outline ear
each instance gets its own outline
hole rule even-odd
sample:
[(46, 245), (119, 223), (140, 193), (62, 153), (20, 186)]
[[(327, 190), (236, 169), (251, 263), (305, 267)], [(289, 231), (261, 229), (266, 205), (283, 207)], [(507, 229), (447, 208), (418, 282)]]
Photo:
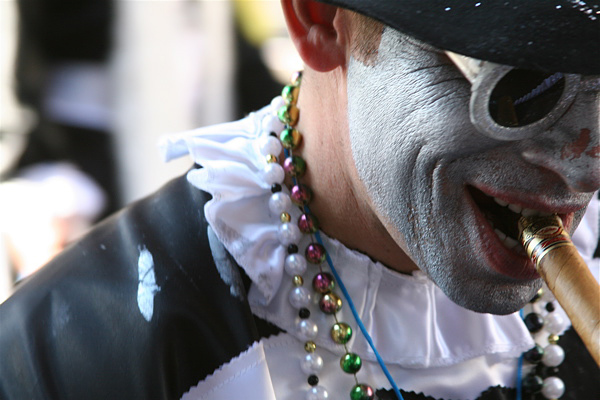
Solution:
[(342, 30), (344, 24), (339, 21), (341, 9), (337, 7), (325, 4), (312, 0), (281, 0), (282, 7), (290, 35), (301, 57), (308, 67), (320, 72), (326, 72), (346, 63), (346, 45), (345, 34)]

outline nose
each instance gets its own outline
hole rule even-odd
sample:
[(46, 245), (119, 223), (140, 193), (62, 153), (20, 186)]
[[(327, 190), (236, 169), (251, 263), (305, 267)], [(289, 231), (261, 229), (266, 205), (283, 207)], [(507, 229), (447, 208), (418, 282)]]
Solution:
[(527, 140), (522, 155), (524, 159), (531, 163), (553, 171), (561, 177), (571, 190), (578, 192), (594, 192), (600, 188), (600, 93), (596, 90), (594, 91), (579, 92), (575, 101), (567, 112), (551, 127), (545, 132)]

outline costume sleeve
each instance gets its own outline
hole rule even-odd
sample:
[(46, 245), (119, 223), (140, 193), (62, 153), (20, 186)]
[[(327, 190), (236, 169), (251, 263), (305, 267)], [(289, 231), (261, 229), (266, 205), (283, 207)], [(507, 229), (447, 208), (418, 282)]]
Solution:
[(233, 296), (231, 289), (220, 277), (210, 253), (202, 207), (208, 195), (190, 186), (184, 178), (178, 178), (154, 195), (131, 206), (100, 225), (79, 242), (71, 246), (19, 287), (15, 294), (0, 307), (0, 398), (5, 400), (24, 399), (179, 399), (182, 394), (221, 365), (244, 350), (257, 339), (256, 327), (244, 296)]

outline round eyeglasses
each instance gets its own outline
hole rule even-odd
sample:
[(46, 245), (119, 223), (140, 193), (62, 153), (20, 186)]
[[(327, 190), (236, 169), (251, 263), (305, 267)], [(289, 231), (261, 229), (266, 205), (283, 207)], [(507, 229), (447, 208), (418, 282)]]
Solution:
[(518, 140), (532, 137), (552, 126), (568, 109), (576, 98), (581, 86), (581, 76), (576, 74), (550, 73), (520, 69), (462, 56), (451, 52), (445, 52), (471, 84), (470, 117), (475, 127), (484, 135), (499, 140)]

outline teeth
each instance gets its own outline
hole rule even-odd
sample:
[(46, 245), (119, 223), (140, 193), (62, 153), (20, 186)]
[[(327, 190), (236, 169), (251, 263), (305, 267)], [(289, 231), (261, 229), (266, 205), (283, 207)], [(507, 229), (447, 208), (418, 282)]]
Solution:
[(533, 209), (526, 208), (522, 210), (521, 214), (526, 217), (535, 216), (533, 215), (538, 215), (539, 213), (538, 211)]
[(509, 236), (508, 236), (501, 231), (497, 229), (494, 229), (494, 231), (506, 248), (510, 249), (514, 249), (518, 252), (523, 254), (524, 256), (524, 250), (520, 244), (517, 240)]
[(504, 245), (509, 249), (513, 249), (514, 247), (518, 245), (518, 241), (508, 236), (507, 235), (503, 241)]
[(493, 200), (498, 204), (503, 207), (507, 206), (509, 203), (502, 200), (498, 198), (494, 197), (493, 196)]
[[(552, 215), (552, 213), (544, 212), (537, 210), (528, 208), (524, 208), (521, 206), (509, 203), (499, 198), (493, 197), (493, 200), (499, 205), (503, 207), (508, 207), (512, 211), (518, 214), (520, 214), (526, 217), (537, 216), (547, 216)], [(526, 255), (525, 251), (519, 242), (515, 239), (507, 235), (503, 232), (498, 229), (493, 229), (494, 231), (506, 248), (513, 250), (522, 255)], [(494, 228), (493, 223), (490, 218), (488, 221), (492, 226)]]
[(516, 213), (521, 213), (521, 212), (523, 208), (520, 206), (512, 204), (509, 204), (508, 207), (510, 210)]
[(503, 207), (508, 206), (509, 209), (514, 212), (522, 215), (526, 217), (535, 216), (549, 216), (553, 214), (548, 212), (544, 212), (537, 210), (528, 208), (524, 208), (518, 205), (512, 204), (498, 198), (494, 197), (493, 196), (493, 200), (499, 205)]
[(498, 229), (494, 229), (494, 231), (503, 242), (506, 237), (507, 237), (506, 234), (505, 234), (499, 230)]

